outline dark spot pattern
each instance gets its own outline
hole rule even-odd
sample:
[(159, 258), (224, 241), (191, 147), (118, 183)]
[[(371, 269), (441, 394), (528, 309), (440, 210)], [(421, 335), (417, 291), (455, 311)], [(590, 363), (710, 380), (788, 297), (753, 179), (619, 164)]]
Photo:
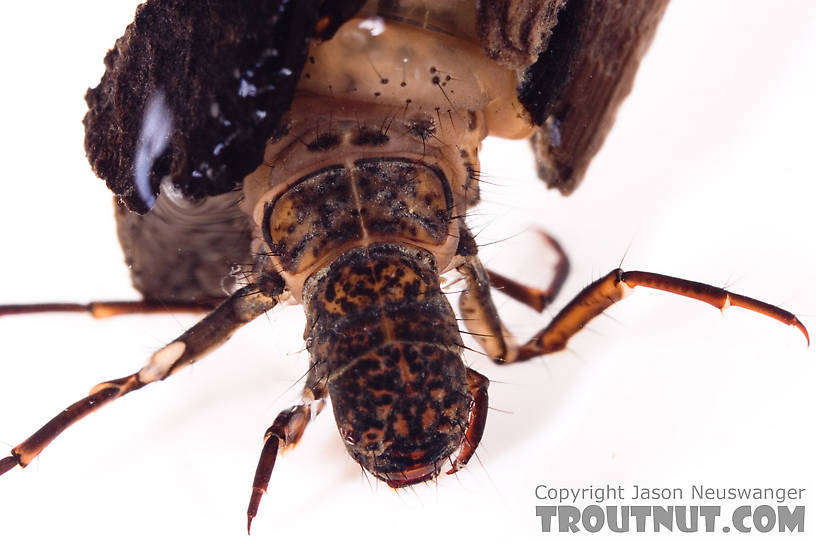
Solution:
[(405, 123), (405, 127), (408, 134), (424, 142), (435, 136), (436, 132), (435, 122), (432, 117), (425, 115), (418, 115), (408, 119)]
[(405, 159), (363, 159), (355, 162), (357, 187), (361, 202), (361, 211), (365, 216), (366, 229), (373, 234), (404, 237), (408, 240), (414, 240), (439, 245), (445, 242), (451, 215), (452, 197), (447, 180), (442, 172), (426, 165)]
[(310, 278), (304, 286), (304, 303), (308, 320), (305, 334), (314, 365), (311, 380), (327, 382), (337, 423), (351, 456), (377, 477), (387, 480), (387, 473), (401, 473), (418, 467), (437, 466), (455, 452), (462, 442), (472, 399), (466, 384), (466, 370), (461, 360), (461, 339), (455, 317), (440, 287), (434, 257), (426, 251), (397, 243), (383, 243), (348, 251)]
[(293, 273), (313, 263), (329, 250), (351, 240), (360, 238), (362, 234), (361, 225), (353, 213), (355, 206), (348, 172), (342, 166), (332, 166), (302, 178), (272, 204), (267, 206), (264, 222), (263, 233), (271, 253), (279, 258), (284, 270)]
[(378, 128), (370, 128), (365, 126), (360, 128), (356, 135), (353, 137), (352, 142), (355, 145), (361, 146), (378, 147), (386, 144), (390, 139), (386, 133)]
[(323, 152), (339, 146), (340, 142), (340, 137), (336, 134), (321, 134), (311, 142), (307, 144), (307, 148), (311, 151), (316, 152)]
[(351, 169), (337, 164), (303, 177), (267, 207), (263, 224), (263, 233), (271, 253), (279, 258), (284, 272), (295, 273), (304, 270), (351, 241), (364, 239), (364, 229), (373, 237), (397, 238), (434, 245), (443, 245), (448, 235), (453, 199), (448, 182), (441, 170), (416, 161), (392, 158), (359, 159)]

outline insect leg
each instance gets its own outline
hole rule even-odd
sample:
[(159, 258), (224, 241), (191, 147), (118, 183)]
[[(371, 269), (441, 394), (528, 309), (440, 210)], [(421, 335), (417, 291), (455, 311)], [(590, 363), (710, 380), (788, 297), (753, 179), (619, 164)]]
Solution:
[(559, 243), (544, 231), (536, 231), (556, 253), (557, 259), (554, 269), (554, 275), (548, 287), (543, 290), (521, 284), (511, 279), (489, 270), (487, 272), (491, 285), (500, 290), (506, 295), (540, 312), (556, 298), (562, 287), (569, 272), (569, 259)]
[(311, 387), (307, 384), (304, 390), (302, 403), (291, 407), (281, 412), (264, 434), (264, 443), (253, 481), (251, 496), (247, 511), (247, 531), (250, 532), (252, 522), (257, 513), (261, 499), (266, 492), (277, 457), (278, 450), (293, 446), (300, 440), (307, 425), (323, 408), (328, 391), (325, 387)]
[(199, 313), (213, 310), (224, 299), (195, 302), (172, 302), (156, 300), (126, 301), (93, 301), (87, 304), (75, 303), (45, 303), (10, 305), (0, 305), (0, 316), (53, 312), (70, 312), (89, 313), (92, 317), (97, 319), (129, 314), (168, 313)]
[(0, 475), (17, 465), (25, 467), (53, 440), (68, 427), (102, 406), (147, 384), (164, 379), (181, 368), (191, 364), (227, 340), (235, 330), (277, 305), (277, 297), (259, 292), (257, 286), (251, 285), (239, 290), (200, 321), (166, 346), (154, 353), (146, 365), (139, 371), (128, 376), (99, 384), (92, 388), (88, 396), (70, 405), (22, 443), (12, 449), (11, 455), (0, 460)]
[(607, 308), (622, 299), (628, 291), (637, 286), (649, 287), (700, 300), (721, 309), (731, 306), (739, 306), (770, 317), (800, 330), (809, 343), (809, 336), (805, 327), (794, 314), (761, 301), (737, 294), (709, 285), (679, 278), (648, 272), (615, 270), (583, 289), (551, 322), (548, 326), (519, 348), (515, 358), (506, 358), (507, 362), (522, 361), (541, 355), (561, 350), (566, 346), (568, 340), (585, 326), (590, 320), (599, 315)]
[(491, 286), (501, 289), (510, 297), (529, 306), (538, 311), (542, 311), (558, 294), (566, 278), (569, 268), (568, 258), (558, 243), (544, 232), (538, 231), (539, 235), (556, 251), (558, 258), (553, 279), (545, 291), (521, 284), (503, 276), (485, 269), (476, 254), (476, 245), (471, 233), (460, 226), (461, 239), (458, 252), (462, 260), (457, 269), (466, 280), (466, 287), (459, 300), (460, 310), (464, 318), (466, 327), (477, 340), (486, 353), (497, 362), (501, 363), (515, 359), (517, 352), (517, 345), (512, 336), (503, 326), (492, 299), (490, 291)]
[(488, 404), (488, 391), (489, 381), (486, 377), (472, 369), (467, 368), (467, 386), (473, 397), (473, 403), (470, 409), (465, 434), (460, 451), (457, 457), (452, 463), (452, 467), (446, 473), (453, 474), (466, 465), (475, 452), (483, 436), (487, 416)]
[(518, 347), (516, 343), (502, 324), (490, 294), (490, 283), (487, 272), (476, 255), (466, 256), (463, 264), (456, 268), (466, 280), (466, 287), (459, 299), (460, 311), (467, 329), (473, 335), (487, 355), (498, 362), (515, 358)]

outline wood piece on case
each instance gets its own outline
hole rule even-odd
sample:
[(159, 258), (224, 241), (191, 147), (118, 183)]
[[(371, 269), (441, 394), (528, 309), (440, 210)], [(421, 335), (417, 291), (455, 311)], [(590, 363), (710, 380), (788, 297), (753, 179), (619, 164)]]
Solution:
[(244, 270), (253, 260), (251, 248), (251, 222), (239, 205), (243, 195), (239, 191), (193, 200), (176, 191), (170, 181), (165, 181), (153, 207), (148, 214), (140, 215), (119, 204), (115, 204), (116, 231), (134, 287), (144, 299), (183, 302), (225, 298), (236, 289), (244, 274)]
[(535, 62), (541, 52), (546, 49), (558, 18), (557, 16), (567, 0), (493, 0), (477, 2), (477, 32), (484, 51), (487, 56), (511, 68), (523, 68)]
[(569, 0), (561, 11), (547, 48), (526, 71), (519, 89), (519, 98), (538, 127), (531, 140), (536, 156), (539, 177), (551, 188), (556, 188), (564, 194), (570, 194), (582, 179), (593, 156), (597, 153), (613, 123), (618, 108), (631, 89), (638, 66), (650, 43), (669, 0), (629, 0), (618, 2), (602, 0)]
[[(149, 173), (149, 190), (155, 197), (162, 179), (170, 175), (176, 188), (187, 198), (194, 199), (229, 192), (261, 162), (267, 137), (282, 129), (280, 121), (289, 108), (312, 39), (328, 39), (338, 27), (360, 9), (363, 0), (232, 2), (205, 0), (149, 0), (138, 7), (135, 18), (105, 58), (106, 71), (97, 87), (90, 89), (85, 97), (90, 109), (85, 118), (87, 155), (94, 169), (128, 209), (145, 214), (152, 205), (141, 196), (134, 183), (134, 159), (141, 133), (143, 115), (152, 99), (161, 93), (173, 120), (167, 148), (153, 163)], [(244, 92), (249, 85), (255, 92)]]

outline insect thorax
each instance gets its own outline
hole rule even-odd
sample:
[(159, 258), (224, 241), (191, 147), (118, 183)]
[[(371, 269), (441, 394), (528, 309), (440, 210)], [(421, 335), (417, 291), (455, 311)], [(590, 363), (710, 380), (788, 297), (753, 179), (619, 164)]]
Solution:
[(468, 206), (478, 201), (478, 146), (487, 133), (524, 136), (530, 125), (515, 113), (515, 75), (486, 59), (478, 46), (467, 40), (389, 21), (384, 27), (381, 19), (353, 19), (341, 28), (332, 40), (313, 47), (284, 129), (269, 141), (262, 166), (244, 180), (244, 208), (256, 225), (255, 251), (263, 268), (281, 275), (294, 298), (303, 301), (308, 321), (305, 336), (313, 362), (308, 385), (330, 393), (339, 429), (352, 456), (372, 473), (396, 486), (435, 477), (442, 463), (461, 446), (472, 401), (461, 356), (462, 343), (454, 313), (440, 288), (439, 275), (454, 266), (462, 219)]

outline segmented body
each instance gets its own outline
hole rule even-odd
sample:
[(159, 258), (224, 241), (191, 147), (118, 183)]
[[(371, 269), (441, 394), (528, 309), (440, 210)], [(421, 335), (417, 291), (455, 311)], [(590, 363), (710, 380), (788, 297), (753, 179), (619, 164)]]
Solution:
[[(334, 226), (323, 210), (331, 201), (319, 191), (305, 191), (311, 180), (317, 189), (346, 177), (346, 195), (353, 194), (366, 171), (402, 170), (393, 178), (405, 183), (407, 169), (418, 168), (432, 179), (445, 171), (424, 161), (436, 151), (439, 126), (459, 120), (484, 122), (485, 110), (475, 106), (461, 107), (455, 82), (471, 69), (437, 60), (415, 71), (438, 100), (391, 101), (392, 111), (367, 117), (370, 127), (355, 117), (350, 130), (329, 112), (314, 110), (319, 123), (299, 135), (312, 163), (322, 162), (324, 169), (290, 173), (277, 193), (264, 201), (264, 212), (291, 200), (293, 209), (302, 215), (293, 228), (287, 273), (289, 290), (304, 301), (309, 320), (306, 336), (314, 364), (307, 388), (317, 396), (331, 393), (343, 440), (358, 461), (386, 479), (411, 483), (434, 473), (439, 460), (455, 451), (474, 395), (465, 389), (467, 373), (458, 358), (458, 337), (450, 323), (450, 309), (439, 291), (438, 274), (456, 264), (460, 248), (452, 256), (436, 244), (442, 239), (419, 231), (416, 224), (436, 222), (436, 215), (426, 212), (417, 218), (403, 212), (405, 202), (393, 184), (383, 183), (383, 205), (375, 208), (384, 215), (373, 235), (370, 222), (348, 220), (368, 208), (345, 200), (336, 218), (348, 221)], [(162, 301), (220, 298), (234, 288), (222, 279), (238, 264), (243, 264), (249, 280), (262, 286), (266, 271), (283, 271), (288, 244), (281, 238), (264, 237), (252, 211), (236, 207), (235, 202), (255, 197), (237, 193), (195, 201), (199, 193), (174, 193), (172, 183), (167, 183), (150, 215), (143, 218), (120, 209), (120, 234), (140, 292)], [(440, 215), (444, 229), (428, 228), (455, 239), (462, 206), (477, 201), (475, 145), (456, 144), (456, 139), (445, 139), (443, 143), (459, 152), (466, 176), (453, 175), (448, 183), (464, 181), (462, 194), (450, 195), (460, 208)], [(381, 62), (360, 62), (368, 76), (381, 70), (366, 93), (386, 99), (382, 89), (411, 84), (398, 74), (385, 73)], [(543, 112), (553, 147), (569, 141), (557, 108)], [(408, 140), (406, 134), (414, 136), (422, 151), (384, 150), (391, 142)], [(168, 370), (178, 352), (163, 348), (157, 370)], [(474, 329), (470, 318), (467, 326), (476, 336), (501, 341), (494, 329)], [(366, 102), (323, 92), (327, 104)], [(485, 316), (485, 293), (476, 293), (473, 315)], [(470, 274), (470, 284), (490, 287), (486, 274)], [(315, 77), (317, 59), (306, 65), (306, 76)], [(208, 108), (189, 108), (196, 115), (207, 117)], [(157, 380), (164, 375), (139, 372), (139, 376)], [(296, 230), (314, 237), (294, 241)], [(139, 115), (139, 103), (123, 100), (134, 111)], [(282, 108), (289, 109), (291, 98), (282, 97)], [(493, 346), (487, 353), (506, 352), (503, 347)], [(259, 257), (257, 267), (249, 266), (255, 252)], [(549, 93), (539, 103), (550, 105)], [(271, 169), (283, 163), (271, 159)], [(219, 146), (201, 146), (206, 152)], [(245, 171), (234, 177), (239, 184)], [(519, 29), (529, 34), (529, 24)], [(598, 78), (588, 78), (596, 88)], [(404, 332), (413, 342), (403, 342)], [(283, 138), (279, 132), (262, 131)]]
[[(398, 486), (432, 478), (463, 444), (473, 399), (461, 358), (462, 341), (455, 315), (440, 287), (440, 274), (462, 264), (460, 241), (467, 207), (478, 202), (478, 146), (487, 133), (524, 138), (532, 129), (516, 99), (517, 74), (486, 58), (472, 31), (473, 12), (465, 10), (434, 25), (412, 17), (410, 11), (387, 13), (388, 21), (366, 11), (341, 27), (331, 41), (312, 45), (293, 103), (281, 128), (268, 142), (263, 163), (243, 181), (239, 207), (234, 193), (191, 203), (169, 189), (162, 192), (152, 213), (142, 217), (119, 213), (119, 233), (133, 268), (134, 280), (150, 298), (176, 299), (216, 298), (233, 263), (245, 263), (244, 276), (259, 284), (261, 278), (280, 276), (294, 299), (303, 302), (307, 318), (305, 338), (312, 361), (306, 389), (314, 400), (330, 394), (339, 430), (352, 457), (378, 477)], [(195, 220), (206, 211), (228, 235), (214, 236)], [(163, 247), (185, 237), (186, 255), (177, 255)], [(173, 241), (160, 236), (172, 225)]]
[(462, 343), (456, 317), (440, 287), (440, 274), (460, 264), (459, 249), (467, 206), (478, 201), (478, 145), (490, 130), (523, 137), (531, 130), (528, 122), (514, 110), (516, 75), (487, 59), (477, 45), (467, 40), (375, 18), (356, 18), (343, 25), (331, 41), (313, 47), (288, 119), (287, 131), (268, 144), (264, 164), (244, 180), (245, 207), (260, 231), (253, 249), (261, 256), (255, 270), (279, 273), (294, 296), (302, 300), (308, 321), (305, 336), (312, 362), (307, 388), (316, 399), (330, 394), (338, 427), (351, 456), (371, 473), (397, 487), (433, 478), (464, 443), (474, 399), (461, 357)]
[[(472, 400), (466, 384), (465, 370), (460, 357), (462, 343), (455, 316), (439, 284), (439, 265), (446, 266), (457, 246), (458, 220), (454, 220), (454, 210), (459, 208), (445, 172), (460, 179), (465, 167), (451, 168), (444, 162), (445, 153), (416, 154), (422, 138), (403, 127), (417, 120), (393, 121), (388, 133), (368, 124), (378, 113), (358, 112), (370, 118), (360, 124), (344, 120), (342, 108), (328, 133), (311, 135), (311, 118), (292, 128), (289, 137), (269, 146), (274, 160), (246, 185), (251, 193), (253, 186), (272, 187), (257, 202), (265, 246), (261, 266), (285, 277), (293, 293), (300, 293), (308, 319), (305, 337), (312, 361), (307, 387), (317, 399), (330, 394), (339, 430), (351, 455), (372, 473), (390, 482), (409, 483), (437, 475), (440, 465), (461, 445)], [(293, 180), (284, 163), (314, 162), (336, 162)], [(315, 139), (303, 144), (302, 130)], [(295, 116), (301, 112), (302, 103), (292, 111)], [(464, 187), (460, 180), (457, 197)]]

